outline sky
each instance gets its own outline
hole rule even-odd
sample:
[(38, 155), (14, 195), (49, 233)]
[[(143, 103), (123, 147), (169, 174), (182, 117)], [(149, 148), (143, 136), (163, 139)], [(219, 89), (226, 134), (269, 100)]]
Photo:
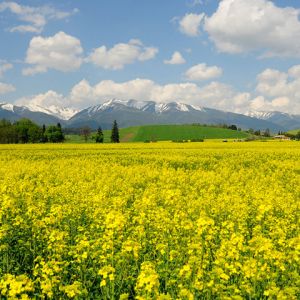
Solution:
[(162, 0), (103, 0), (51, 1), (43, 0), (0, 1), (0, 101), (21, 105), (39, 105), (45, 107), (52, 105), (80, 109), (99, 104), (114, 98), (122, 99), (151, 100), (159, 102), (178, 101), (184, 103), (242, 113), (250, 111), (281, 111), (300, 115), (300, 0)]

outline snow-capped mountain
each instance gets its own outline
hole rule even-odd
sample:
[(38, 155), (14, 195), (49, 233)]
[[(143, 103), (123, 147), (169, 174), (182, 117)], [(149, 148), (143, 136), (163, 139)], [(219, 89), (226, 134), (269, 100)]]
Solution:
[(283, 127), (289, 130), (293, 129), (297, 129), (300, 128), (300, 115), (296, 115), (275, 111), (269, 111), (271, 112), (265, 111), (251, 111), (245, 114), (246, 115), (250, 117), (268, 121)]
[(90, 116), (100, 111), (104, 111), (123, 108), (130, 108), (145, 112), (151, 112), (159, 114), (164, 113), (170, 111), (175, 111), (188, 112), (192, 110), (196, 110), (203, 111), (204, 109), (200, 107), (195, 106), (177, 102), (164, 103), (160, 103), (153, 101), (138, 101), (133, 99), (129, 100), (112, 99), (101, 104), (87, 108), (88, 115)]
[(1, 104), (0, 102), (0, 108), (8, 111), (14, 112), (14, 105), (9, 103), (2, 102)]
[(235, 124), (239, 127), (244, 128), (264, 129), (269, 128), (273, 130), (283, 130), (283, 128), (267, 121), (253, 118), (244, 115), (191, 105), (179, 102), (159, 103), (152, 101), (123, 100), (117, 99), (113, 99), (100, 104), (84, 109), (72, 117), (68, 122), (68, 126), (73, 127), (81, 127), (86, 125), (96, 129), (99, 125), (104, 129), (110, 128), (113, 121), (117, 120), (120, 127), (132, 126), (150, 124), (186, 124), (191, 123), (214, 124)]
[(47, 114), (52, 115), (63, 120), (67, 120), (71, 118), (74, 115), (80, 111), (72, 108), (60, 107), (53, 105), (51, 105), (46, 108), (39, 105), (31, 104), (28, 105), (22, 106), (27, 108), (31, 111), (36, 112), (42, 112)]
[(18, 106), (8, 103), (0, 103), (0, 119), (3, 118), (13, 121), (23, 118), (28, 118), (39, 124), (53, 124), (60, 122), (66, 127), (74, 127), (78, 128), (87, 125), (95, 129), (100, 126), (104, 129), (110, 129), (113, 121), (117, 120), (120, 127), (135, 126), (149, 124), (188, 124), (192, 123), (211, 124), (234, 124), (244, 129), (250, 128), (263, 130), (267, 128), (273, 131), (280, 131), (300, 128), (300, 115), (290, 115), (278, 112), (250, 112), (246, 115), (229, 112), (177, 102), (161, 103), (153, 101), (146, 101), (111, 99), (101, 104), (89, 107), (80, 111), (69, 108), (63, 108), (55, 106), (44, 107), (37, 105)]
[(0, 119), (6, 119), (12, 121), (16, 121), (22, 118), (27, 118), (41, 125), (44, 124), (55, 124), (58, 122), (62, 122), (62, 119), (52, 114), (48, 111), (46, 109), (34, 110), (30, 109), (29, 107), (23, 106), (19, 106), (8, 103), (3, 102), (1, 103), (0, 104)]
[(244, 114), (246, 115), (253, 118), (261, 119), (266, 120), (272, 117), (275, 113), (276, 112), (260, 111), (250, 111)]

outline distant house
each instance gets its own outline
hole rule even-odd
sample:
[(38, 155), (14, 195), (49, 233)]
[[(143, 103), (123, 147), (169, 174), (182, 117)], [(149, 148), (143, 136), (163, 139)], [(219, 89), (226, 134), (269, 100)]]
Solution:
[(290, 140), (290, 138), (284, 135), (277, 135), (273, 137), (274, 139), (279, 140)]

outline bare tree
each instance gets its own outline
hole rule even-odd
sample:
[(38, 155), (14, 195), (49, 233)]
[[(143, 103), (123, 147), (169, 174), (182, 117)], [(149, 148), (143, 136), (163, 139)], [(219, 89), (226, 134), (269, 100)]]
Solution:
[(80, 129), (80, 133), (83, 137), (85, 141), (86, 142), (87, 142), (90, 136), (92, 131), (90, 127), (89, 126), (85, 126)]

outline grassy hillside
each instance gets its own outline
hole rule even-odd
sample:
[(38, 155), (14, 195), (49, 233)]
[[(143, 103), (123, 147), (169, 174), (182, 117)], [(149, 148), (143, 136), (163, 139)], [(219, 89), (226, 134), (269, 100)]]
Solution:
[(244, 138), (248, 136), (246, 133), (227, 129), (211, 127), (206, 127), (194, 125), (151, 125), (147, 126), (143, 126), (139, 127), (136, 134), (131, 141), (139, 142), (137, 141), (154, 140), (160, 141), (167, 140), (179, 140), (202, 139), (220, 139), (240, 138)]
[[(120, 128), (120, 138), (121, 142), (139, 142), (150, 141), (154, 140), (157, 141), (180, 140), (203, 139), (232, 139), (236, 138), (240, 139), (248, 137), (247, 133), (243, 132), (220, 128), (213, 127), (209, 127), (194, 125), (149, 125), (145, 126), (140, 126), (124, 128)], [(76, 135), (66, 135), (66, 142), (73, 143), (84, 143), (83, 137)], [(111, 130), (104, 130), (104, 142), (110, 142)], [(94, 142), (91, 135), (88, 142)]]
[(300, 130), (300, 128), (298, 129), (297, 129), (289, 131), (287, 132), (290, 134), (296, 135)]
[[(140, 127), (130, 127), (126, 128), (122, 128), (119, 130), (121, 142), (131, 142), (134, 137), (137, 133)], [(65, 136), (66, 138), (66, 143), (85, 143), (85, 141), (83, 137), (79, 135), (75, 134), (69, 134)], [(110, 142), (111, 132), (111, 130), (103, 130), (104, 138), (104, 142), (106, 143)], [(89, 143), (93, 143), (96, 141), (92, 138), (95, 134), (96, 133), (92, 133), (87, 142)]]

